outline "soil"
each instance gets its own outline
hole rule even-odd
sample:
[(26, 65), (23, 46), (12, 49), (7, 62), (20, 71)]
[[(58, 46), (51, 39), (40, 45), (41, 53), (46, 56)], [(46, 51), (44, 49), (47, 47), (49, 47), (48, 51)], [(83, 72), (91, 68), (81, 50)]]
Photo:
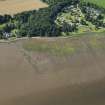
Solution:
[(12, 15), (26, 11), (34, 10), (37, 9), (47, 7), (47, 4), (44, 3), (38, 0), (3, 0), (5, 1), (1, 0), (0, 3), (0, 15), (8, 14)]

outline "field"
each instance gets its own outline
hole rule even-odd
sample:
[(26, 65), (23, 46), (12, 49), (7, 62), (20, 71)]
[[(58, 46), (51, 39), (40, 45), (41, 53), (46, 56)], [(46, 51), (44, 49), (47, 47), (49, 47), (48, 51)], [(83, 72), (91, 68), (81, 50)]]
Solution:
[(27, 11), (37, 9), (46, 7), (47, 5), (38, 0), (0, 0), (0, 14), (2, 15), (7, 14), (11, 14), (11, 15), (25, 11)]
[[(43, 3), (39, 0), (0, 0), (0, 15), (8, 14), (13, 15), (17, 13), (22, 13), (20, 12), (27, 11), (37, 9), (47, 7), (47, 4)], [(96, 4), (100, 6), (101, 7), (105, 7), (105, 1), (103, 0), (101, 0), (99, 3), (99, 0), (82, 0), (82, 1), (95, 3)]]
[(104, 101), (105, 95), (105, 52), (105, 37), (103, 32), (100, 36), (96, 34), (91, 36), (92, 35), (87, 35), (78, 37), (68, 38), (37, 38), (23, 39), (11, 42), (5, 43), (0, 43), (0, 99), (0, 105), (105, 105), (105, 99)]
[(104, 7), (105, 9), (105, 0), (99, 0), (101, 1), (97, 0), (83, 0), (81, 1), (90, 2), (96, 4), (101, 7)]

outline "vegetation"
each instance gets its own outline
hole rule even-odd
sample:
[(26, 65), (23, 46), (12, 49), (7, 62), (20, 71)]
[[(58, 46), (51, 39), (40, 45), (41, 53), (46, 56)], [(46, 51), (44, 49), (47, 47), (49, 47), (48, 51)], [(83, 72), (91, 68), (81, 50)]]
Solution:
[[(72, 38), (71, 37), (65, 38), (44, 38), (38, 39), (34, 38), (30, 39), (29, 40), (24, 42), (23, 44), (22, 42), (22, 47), (27, 51), (32, 54), (34, 53), (37, 54), (42, 54), (46, 55), (47, 54), (48, 56), (52, 55), (50, 56), (61, 57), (65, 57), (70, 56), (76, 54), (81, 52), (79, 51), (83, 51), (84, 53), (84, 47), (87, 47), (85, 48), (86, 50), (85, 50), (88, 54), (87, 50), (88, 48), (88, 50), (93, 49), (96, 51), (96, 50), (101, 51), (101, 50), (105, 50), (105, 45), (103, 44), (105, 39), (105, 37), (104, 32), (100, 33), (100, 34), (99, 36), (96, 31), (96, 34), (95, 32), (93, 33), (88, 33), (84, 36), (76, 36)], [(84, 44), (81, 40), (81, 39), (84, 40)], [(85, 46), (83, 45), (86, 44)]]
[(105, 0), (99, 0), (101, 1), (97, 0), (81, 0), (82, 2), (86, 1), (84, 2), (89, 2), (97, 5), (102, 8), (102, 7), (105, 8)]
[[(0, 16), (0, 37), (3, 38), (4, 38), (4, 36), (10, 36), (22, 37), (26, 36), (30, 37), (35, 36), (48, 36), (52, 37), (52, 36), (67, 35), (71, 35), (71, 33), (81, 33), (83, 32), (105, 30), (105, 9), (98, 6), (94, 4), (90, 3), (80, 2), (80, 0), (41, 0), (49, 4), (49, 7), (40, 9), (38, 10), (30, 11), (17, 14), (13, 16), (8, 15), (2, 16)], [(73, 9), (70, 9), (71, 8)]]
[(64, 43), (63, 44), (61, 40), (61, 42), (57, 40), (53, 41), (49, 42), (51, 41), (45, 40), (38, 40), (34, 41), (34, 38), (33, 40), (27, 41), (27, 42), (23, 44), (23, 48), (28, 51), (35, 52), (45, 53), (57, 56), (63, 56), (70, 55), (74, 53), (76, 53), (74, 52), (78, 49), (76, 47), (72, 46), (72, 45), (69, 41)]

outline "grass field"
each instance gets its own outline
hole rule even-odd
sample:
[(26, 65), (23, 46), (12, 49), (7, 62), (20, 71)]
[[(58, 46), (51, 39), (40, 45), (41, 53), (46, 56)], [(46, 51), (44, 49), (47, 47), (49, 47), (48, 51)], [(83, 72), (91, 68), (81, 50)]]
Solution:
[(39, 0), (3, 0), (5, 1), (1, 0), (0, 1), (0, 14), (2, 15), (7, 14), (11, 14), (11, 15), (25, 11), (27, 11), (37, 9), (46, 7), (47, 5), (43, 3)]
[(101, 1), (97, 0), (83, 0), (81, 1), (90, 2), (96, 4), (101, 7), (104, 7), (105, 9), (105, 0), (99, 0)]
[(105, 38), (104, 33), (103, 33), (99, 35), (95, 34), (82, 36), (80, 37), (66, 38), (39, 38), (23, 39), (9, 43), (1, 43), (0, 46), (1, 51), (0, 52), (0, 105), (105, 105), (105, 99), (104, 101), (105, 95), (105, 52)]

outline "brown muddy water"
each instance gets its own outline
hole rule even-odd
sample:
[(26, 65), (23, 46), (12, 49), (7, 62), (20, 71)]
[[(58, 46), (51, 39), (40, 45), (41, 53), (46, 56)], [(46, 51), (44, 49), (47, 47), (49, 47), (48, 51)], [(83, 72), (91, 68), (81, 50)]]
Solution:
[[(64, 58), (60, 57), (54, 57), (50, 55), (44, 53), (28, 52), (27, 55), (24, 49), (23, 51), (22, 45), (24, 41), (20, 41), (11, 43), (0, 43), (0, 105), (105, 105), (105, 51), (104, 46), (99, 46), (104, 44), (105, 37), (93, 37), (89, 36), (89, 37), (85, 36), (87, 37), (77, 38), (72, 38), (74, 39), (68, 38), (60, 39), (60, 42), (65, 42), (73, 43), (74, 46), (78, 46), (79, 47), (78, 51), (74, 54)], [(32, 61), (36, 60), (34, 67), (28, 56)], [(46, 43), (48, 43), (53, 40), (51, 39), (44, 39), (49, 41)], [(39, 40), (38, 39), (33, 39), (35, 42)], [(30, 40), (26, 40), (24, 42), (29, 41)], [(56, 41), (58, 40), (52, 39)]]

